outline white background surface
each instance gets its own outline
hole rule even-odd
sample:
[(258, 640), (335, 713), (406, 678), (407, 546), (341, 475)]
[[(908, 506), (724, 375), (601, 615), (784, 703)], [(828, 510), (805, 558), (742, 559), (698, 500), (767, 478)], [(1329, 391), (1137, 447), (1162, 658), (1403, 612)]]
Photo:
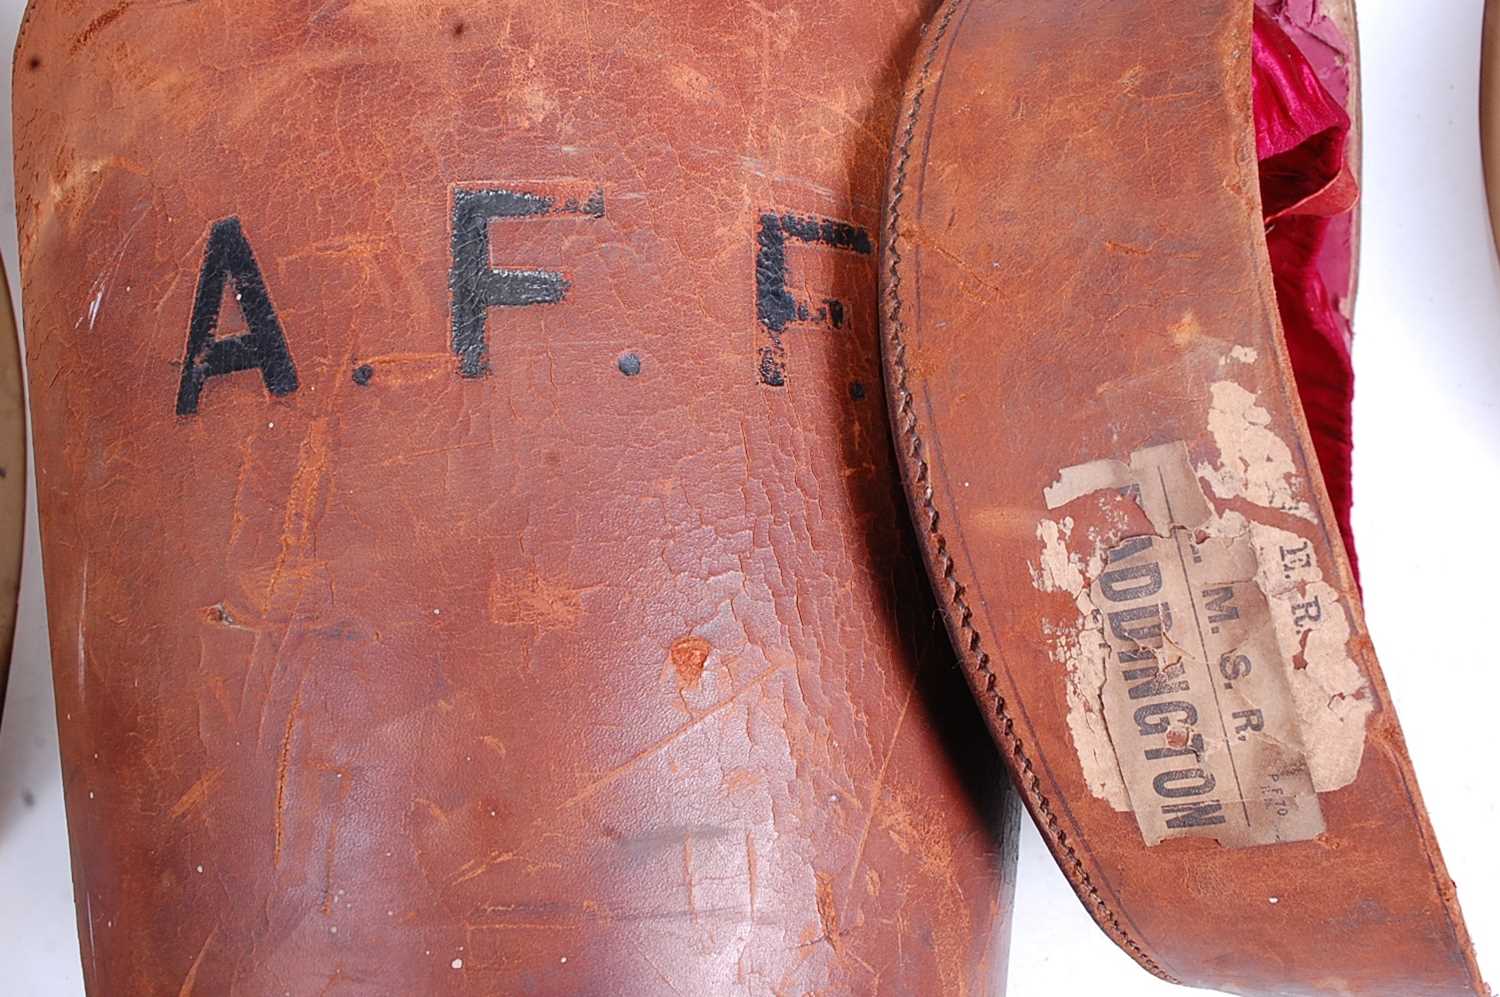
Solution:
[[(1451, 873), (1455, 878), (1488, 980), (1500, 980), (1500, 640), (1496, 577), (1500, 557), (1500, 275), (1486, 222), (1476, 123), (1481, 0), (1361, 0), (1365, 83), (1364, 248), (1355, 360), (1358, 373), (1355, 528), (1360, 544), (1368, 618)], [(82, 991), (65, 831), (33, 506), (11, 687), (0, 733), (0, 994), (10, 997), (77, 997)], [(1106, 993), (1111, 997), (1147, 997), (1184, 992), (1145, 975), (1093, 926), (1027, 820), (1021, 851), (1010, 991), (1013, 997)], [(0, 244), (17, 290), (9, 112), (0, 127)], [(23, 0), (0, 0), (0, 37), (10, 52)], [(9, 108), (9, 74), (4, 73), (0, 105)]]

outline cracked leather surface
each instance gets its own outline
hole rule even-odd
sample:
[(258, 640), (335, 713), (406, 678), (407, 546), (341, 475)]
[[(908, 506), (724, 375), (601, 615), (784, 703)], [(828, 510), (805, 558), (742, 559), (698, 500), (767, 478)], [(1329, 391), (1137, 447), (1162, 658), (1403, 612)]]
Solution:
[[(1319, 475), (1280, 336), (1262, 227), (1251, 120), (1249, 3), (1166, 5), (1144, 2), (1014, 4), (997, 0), (952, 0), (916, 64), (893, 159), (882, 273), (887, 374), (900, 459), (928, 566), (970, 679), (1027, 802), (1059, 862), (1103, 929), (1147, 968), (1171, 980), (1245, 994), (1430, 996), (1485, 993), (1359, 608), (1357, 591)], [(1224, 458), (1223, 397), (1254, 397), (1237, 439), (1287, 440), (1285, 476), (1251, 462), (1243, 470), (1263, 487), (1213, 495), (1218, 523), (1234, 515), (1305, 540), (1348, 614), (1347, 654), (1357, 667), (1360, 739), (1347, 784), (1319, 794), (1323, 833), (1258, 847), (1226, 848), (1210, 837), (1172, 838), (1148, 847), (1135, 817), (1098, 795), (1070, 726), (1070, 678), (1042, 621), (1078, 617), (1074, 598), (1039, 567), (1039, 534), (1054, 515), (1044, 498), (1065, 469), (1179, 443), (1201, 468)], [(1100, 494), (1063, 525), (1077, 537), (1127, 520), (1129, 496)], [(1093, 571), (1083, 559), (1058, 561), (1061, 570)]]
[[(14, 66), (18, 196), (47, 590), (80, 935), (91, 994), (974, 994), (1002, 992), (1017, 813), (1001, 764), (951, 654), (909, 533), (881, 397), (874, 255), (856, 236), (878, 230), (882, 173), (904, 73), (931, 5), (914, 2), (428, 4), (411, 2), (33, 4)], [(297, 374), (218, 373), (178, 415), (185, 345), (212, 226), (232, 217), (252, 251)], [(487, 375), (460, 377), (450, 281), (459, 190), (523, 191), (554, 206), (536, 217), (496, 219), (481, 270), (520, 269), (505, 292), (561, 301), (486, 309)], [(247, 336), (246, 287), (225, 284), (218, 338)], [(766, 295), (796, 305), (777, 329), (762, 320)]]

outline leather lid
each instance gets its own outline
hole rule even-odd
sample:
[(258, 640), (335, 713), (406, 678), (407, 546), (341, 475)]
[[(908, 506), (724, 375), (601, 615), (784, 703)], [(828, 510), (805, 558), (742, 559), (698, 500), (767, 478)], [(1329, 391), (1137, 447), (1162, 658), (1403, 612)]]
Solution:
[(917, 59), (892, 160), (882, 275), (885, 362), (899, 457), (930, 573), (966, 671), (1027, 803), (1062, 868), (1102, 928), (1150, 971), (1170, 980), (1245, 994), (1457, 995), (1485, 992), (1364, 624), (1358, 595), (1309, 440), (1278, 323), (1262, 219), (1251, 112), (1251, 4), (956, 0), (946, 4)]

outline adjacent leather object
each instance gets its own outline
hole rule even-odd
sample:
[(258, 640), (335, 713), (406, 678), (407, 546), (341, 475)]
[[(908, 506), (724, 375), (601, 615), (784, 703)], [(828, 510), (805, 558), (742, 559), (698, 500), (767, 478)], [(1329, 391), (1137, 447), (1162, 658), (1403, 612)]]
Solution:
[(675, 0), (566, 4), (267, 3), (33, 5), (19, 43), (15, 73), (18, 194), (47, 588), (85, 978), (95, 995), (998, 993), (1003, 984), (1016, 827), (1003, 767), (948, 647), (908, 530), (880, 387), (876, 243), (885, 152), (928, 3), (793, 0), (766, 8)]
[(16, 621), (22, 561), (26, 491), (26, 452), (25, 405), (19, 341), (4, 263), (0, 260), (0, 715), (3, 711)]
[(1498, 250), (1500, 247), (1500, 0), (1487, 0), (1483, 25), (1483, 39), (1480, 110), (1481, 132), (1486, 180), (1493, 231)]
[(1029, 806), (1060, 864), (1103, 929), (1147, 969), (1167, 979), (1245, 994), (1347, 994), (1425, 997), (1483, 992), (1453, 890), (1439, 855), (1370, 641), (1281, 337), (1264, 228), (1251, 93), (1252, 4), (959, 0), (946, 4), (917, 59), (894, 152), (883, 253), (885, 356), (898, 449), (928, 566), (966, 670)]

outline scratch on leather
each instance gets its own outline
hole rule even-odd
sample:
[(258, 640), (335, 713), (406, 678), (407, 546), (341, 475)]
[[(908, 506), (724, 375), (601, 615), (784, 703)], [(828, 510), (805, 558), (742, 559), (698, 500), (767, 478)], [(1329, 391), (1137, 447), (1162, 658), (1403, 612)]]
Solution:
[(94, 18), (85, 27), (70, 43), (69, 50), (70, 55), (76, 55), (94, 39), (99, 33), (124, 14), (132, 4), (131, 0), (124, 0)]

